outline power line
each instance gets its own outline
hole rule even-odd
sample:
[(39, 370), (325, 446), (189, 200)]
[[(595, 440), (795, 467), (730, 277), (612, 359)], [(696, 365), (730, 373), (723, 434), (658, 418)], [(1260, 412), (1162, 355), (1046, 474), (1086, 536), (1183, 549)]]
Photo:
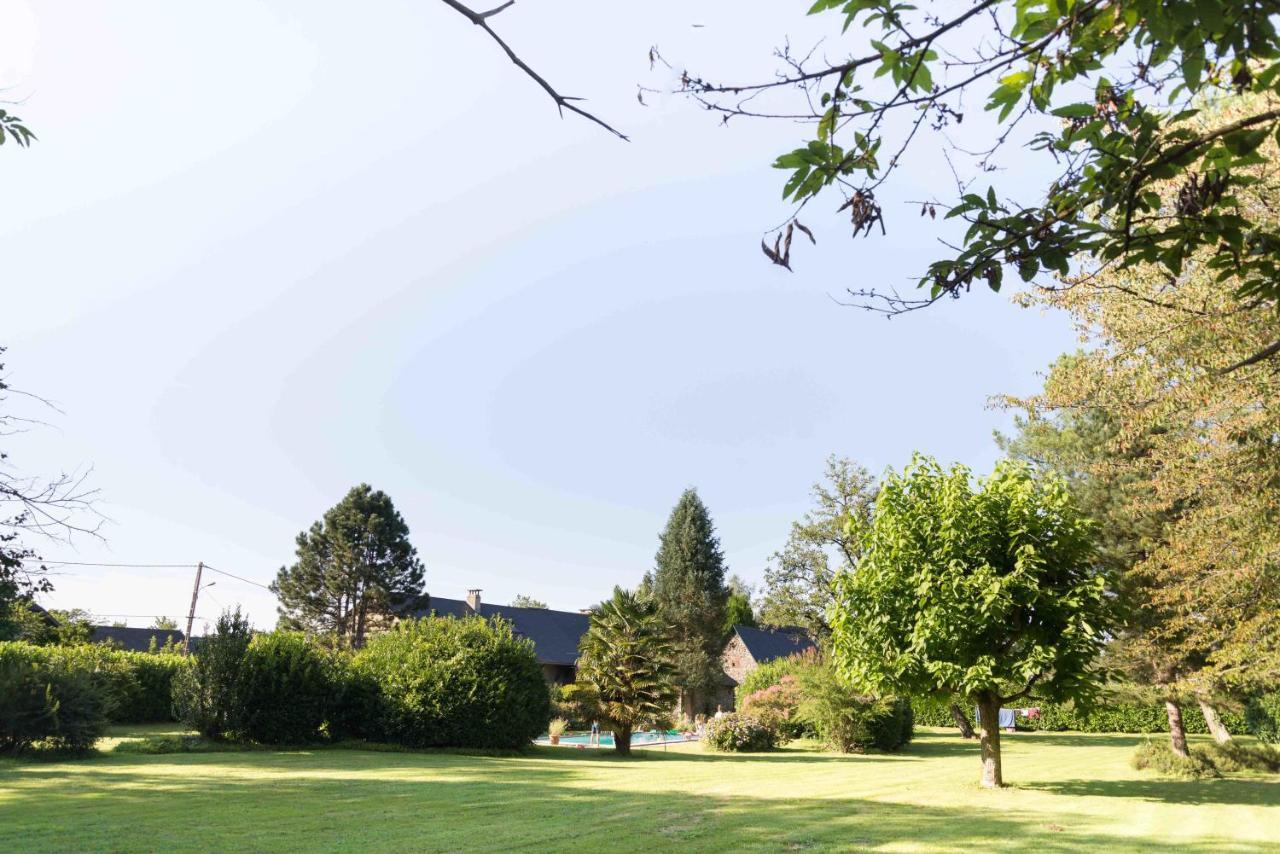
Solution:
[(99, 567), (106, 568), (176, 568), (187, 569), (194, 568), (196, 564), (120, 563), (89, 562), (81, 561), (49, 560), (31, 558), (22, 559), (22, 563), (35, 563), (46, 565)]
[(208, 564), (204, 564), (205, 569), (221, 574), (251, 585), (270, 591), (270, 587), (260, 583), (229, 572), (218, 569), (213, 567)]
[[(23, 563), (38, 563), (43, 565), (64, 566), (77, 566), (107, 568), (162, 568), (191, 569), (196, 568), (197, 564), (136, 563), (94, 562), (78, 561), (44, 560), (30, 558), (23, 559)], [(203, 564), (205, 569), (269, 591), (269, 586), (230, 572), (215, 568), (208, 564)]]
[[(100, 617), (129, 618), (139, 619), (148, 618), (172, 618), (176, 619), (175, 615), (161, 614), (125, 614), (103, 613), (92, 611), (86, 611), (95, 618)], [(210, 618), (196, 615), (197, 619), (206, 620)]]

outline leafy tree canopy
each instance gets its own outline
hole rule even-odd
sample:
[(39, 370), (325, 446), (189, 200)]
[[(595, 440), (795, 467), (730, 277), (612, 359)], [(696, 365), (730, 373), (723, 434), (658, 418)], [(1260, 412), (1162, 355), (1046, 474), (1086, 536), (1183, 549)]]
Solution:
[(866, 469), (851, 460), (833, 455), (827, 459), (824, 480), (814, 485), (811, 492), (813, 508), (793, 524), (786, 546), (772, 556), (766, 569), (760, 605), (760, 620), (767, 625), (804, 627), (815, 639), (829, 636), (827, 613), (833, 601), (831, 583), (837, 570), (854, 568), (861, 554), (862, 537), (871, 519), (876, 493), (875, 479)]
[(752, 605), (752, 590), (742, 579), (735, 575), (730, 577), (727, 584), (728, 594), (725, 607), (725, 615), (724, 634), (727, 638), (732, 632), (735, 625), (756, 626), (757, 622)]
[[(812, 137), (773, 164), (788, 173), (782, 195), (799, 209), (828, 195), (857, 236), (886, 228), (877, 194), (897, 169), (913, 166), (919, 145), (941, 142), (979, 106), (996, 120), (990, 148), (973, 152), (952, 144), (945, 152), (956, 173), (955, 193), (917, 201), (922, 213), (962, 222), (949, 251), (922, 270), (920, 298), (855, 291), (888, 312), (908, 310), (966, 292), (976, 280), (999, 290), (1007, 267), (1029, 282), (1042, 273), (1067, 274), (1078, 256), (1117, 266), (1154, 262), (1176, 276), (1199, 250), (1214, 250), (1203, 262), (1221, 286), (1243, 299), (1280, 297), (1280, 228), (1252, 221), (1241, 208), (1237, 193), (1251, 182), (1247, 169), (1260, 161), (1260, 145), (1280, 131), (1280, 110), (1270, 103), (1223, 121), (1201, 122), (1204, 103), (1225, 92), (1280, 93), (1280, 44), (1275, 25), (1280, 7), (1274, 0), (985, 0), (940, 9), (888, 0), (816, 0), (808, 14), (828, 17), (833, 34), (807, 56), (780, 48), (781, 70), (766, 79), (734, 79), (723, 69), (682, 72), (680, 90), (724, 118), (764, 118), (812, 124)], [(1038, 152), (1055, 174), (1047, 186), (1026, 186), (1020, 169), (1001, 176), (1001, 152), (1007, 144)], [(790, 267), (791, 238), (796, 230), (813, 235), (793, 217), (764, 248), (772, 261)], [(1172, 198), (1153, 189), (1161, 181), (1174, 181), (1178, 191)], [(666, 62), (655, 48), (650, 62)]]
[(516, 607), (540, 609), (547, 609), (548, 605), (545, 602), (523, 594), (519, 594), (514, 597), (510, 603), (512, 607)]
[[(1130, 516), (1164, 519), (1160, 535), (1138, 552), (1128, 582), (1147, 593), (1139, 605), (1145, 632), (1125, 638), (1132, 658), (1168, 671), (1160, 679), (1200, 693), (1227, 687), (1245, 691), (1280, 679), (1280, 512), (1275, 501), (1280, 477), (1280, 407), (1280, 373), (1259, 356), (1276, 340), (1274, 305), (1261, 297), (1242, 304), (1221, 282), (1211, 263), (1213, 252), (1205, 248), (1174, 278), (1158, 264), (1083, 270), (1060, 288), (1025, 297), (1028, 303), (1067, 310), (1090, 349), (1055, 362), (1041, 394), (1019, 402), (1039, 418), (1062, 412), (1097, 411), (1115, 428), (1096, 469), (1124, 487), (1124, 497)], [(1240, 174), (1251, 182), (1236, 195), (1244, 213), (1263, 230), (1280, 226), (1275, 204), (1280, 197), (1280, 147), (1269, 140), (1258, 149), (1264, 160)], [(1205, 119), (1230, 123), (1280, 101), (1247, 95), (1219, 103)], [(1155, 184), (1155, 191), (1171, 199), (1181, 191), (1176, 180)]]
[(1099, 684), (1095, 667), (1110, 617), (1105, 578), (1095, 570), (1089, 523), (1080, 516), (1062, 480), (1036, 476), (1027, 465), (1006, 460), (976, 486), (963, 465), (946, 470), (930, 459), (918, 455), (902, 473), (890, 472), (882, 482), (873, 520), (857, 570), (838, 574), (833, 615), (833, 662), (854, 687), (879, 695), (960, 694), (977, 703), (983, 714), (984, 784), (1001, 785), (997, 718), (999, 705), (1026, 697), (1089, 699)]

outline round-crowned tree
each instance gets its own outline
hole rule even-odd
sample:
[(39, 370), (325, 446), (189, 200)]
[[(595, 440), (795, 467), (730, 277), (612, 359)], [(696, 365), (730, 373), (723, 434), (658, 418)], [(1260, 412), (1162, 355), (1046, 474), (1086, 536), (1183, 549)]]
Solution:
[(353, 667), (376, 683), (380, 698), (378, 731), (389, 739), (411, 747), (457, 746), (513, 749), (523, 747), (545, 731), (550, 719), (550, 696), (530, 640), (514, 637), (509, 622), (471, 618), (432, 618), (402, 621), (392, 630), (373, 638), (356, 656)]
[(1105, 577), (1094, 558), (1090, 524), (1078, 512), (1062, 479), (1037, 475), (1025, 464), (1004, 461), (977, 486), (962, 465), (944, 471), (934, 460), (917, 456), (903, 473), (891, 473), (882, 484), (872, 524), (857, 569), (837, 576), (833, 629), (833, 662), (854, 688), (877, 696), (934, 694), (963, 696), (981, 710), (982, 785), (1002, 786), (998, 718), (1001, 705), (1034, 696), (1046, 699), (1089, 698), (1098, 688), (1096, 663), (1111, 616)]

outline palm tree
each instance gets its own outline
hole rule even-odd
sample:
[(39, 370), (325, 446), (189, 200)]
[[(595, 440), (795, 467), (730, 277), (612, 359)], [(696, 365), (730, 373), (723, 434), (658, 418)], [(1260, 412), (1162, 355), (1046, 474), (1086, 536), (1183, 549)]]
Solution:
[(631, 738), (635, 725), (671, 714), (677, 691), (670, 642), (652, 604), (638, 600), (634, 594), (616, 586), (612, 597), (593, 610), (588, 631), (581, 641), (578, 680), (592, 686), (602, 718), (613, 724), (615, 749), (619, 755), (629, 755)]

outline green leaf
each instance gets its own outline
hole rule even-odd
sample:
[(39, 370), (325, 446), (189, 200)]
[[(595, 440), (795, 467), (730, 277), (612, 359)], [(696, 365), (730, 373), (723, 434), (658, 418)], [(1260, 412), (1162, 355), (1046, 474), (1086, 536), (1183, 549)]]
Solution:
[(1205, 67), (1205, 48), (1203, 42), (1198, 41), (1183, 47), (1181, 67), (1184, 82), (1189, 92), (1194, 92), (1198, 90)]
[(1070, 118), (1086, 118), (1095, 115), (1097, 109), (1094, 104), (1086, 103), (1076, 103), (1057, 108), (1050, 114), (1057, 117)]

